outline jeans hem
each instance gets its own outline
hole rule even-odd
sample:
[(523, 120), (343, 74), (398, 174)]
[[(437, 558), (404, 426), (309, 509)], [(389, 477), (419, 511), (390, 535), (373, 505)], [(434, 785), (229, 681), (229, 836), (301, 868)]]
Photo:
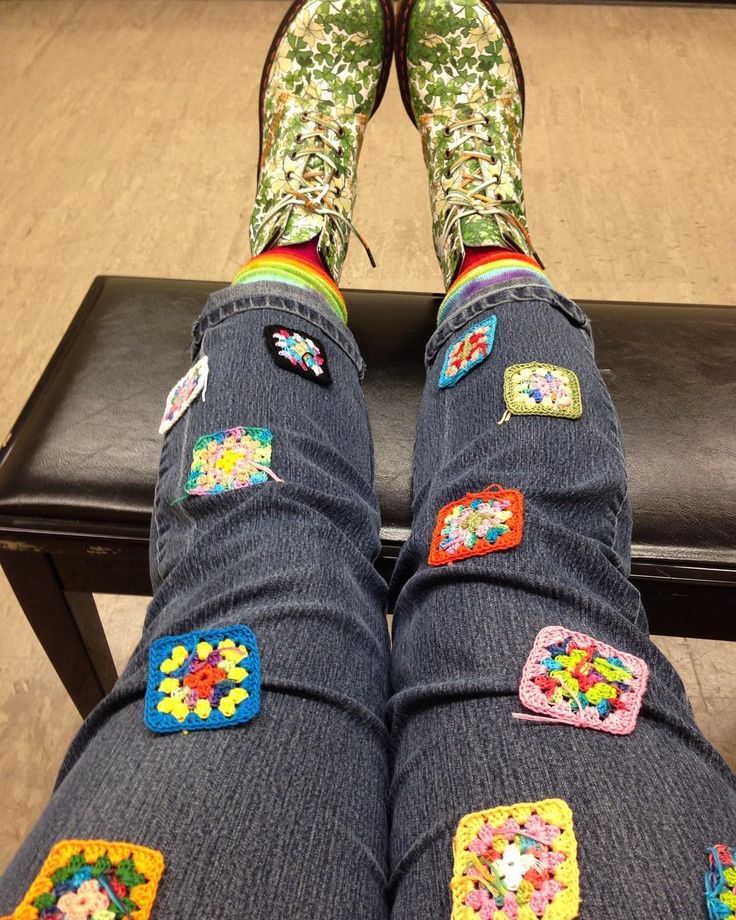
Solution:
[(530, 302), (546, 302), (566, 316), (572, 324), (586, 332), (592, 348), (592, 335), (590, 321), (586, 313), (573, 301), (544, 285), (532, 284), (519, 284), (492, 291), (483, 291), (471, 298), (460, 308), (453, 311), (440, 325), (430, 338), (425, 351), (425, 367), (429, 367), (447, 340), (469, 322), (484, 313), (490, 312), (503, 305)]
[(196, 360), (206, 330), (237, 314), (250, 310), (277, 310), (294, 315), (315, 325), (343, 351), (355, 366), (361, 380), (364, 376), (366, 367), (353, 334), (346, 325), (339, 321), (324, 297), (315, 291), (304, 290), (285, 283), (275, 282), (250, 282), (245, 284), (232, 286), (215, 291), (210, 295), (200, 316), (193, 326), (192, 358)]

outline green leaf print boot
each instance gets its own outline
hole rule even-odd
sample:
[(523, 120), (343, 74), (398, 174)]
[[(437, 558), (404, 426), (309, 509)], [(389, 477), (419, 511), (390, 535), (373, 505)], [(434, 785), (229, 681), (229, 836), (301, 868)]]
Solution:
[(250, 227), (251, 248), (254, 257), (269, 247), (303, 243), (317, 237), (320, 256), (335, 282), (339, 280), (351, 230), (358, 235), (351, 220), (356, 188), (356, 167), (365, 126), (382, 99), (393, 51), (393, 13), (389, 0), (296, 0), (288, 11), (275, 36), (265, 63), (260, 90), (260, 120), (261, 142), (258, 189)]
[(508, 28), (496, 5), (488, 0), (403, 0), (398, 14), (396, 52), (398, 76), (405, 108), (421, 133), (425, 161), (428, 166), (434, 242), (446, 286), (450, 286), (462, 262), (466, 247), (496, 246), (538, 258), (529, 238), (525, 213), (521, 173), (521, 150), (524, 97), (523, 72)]

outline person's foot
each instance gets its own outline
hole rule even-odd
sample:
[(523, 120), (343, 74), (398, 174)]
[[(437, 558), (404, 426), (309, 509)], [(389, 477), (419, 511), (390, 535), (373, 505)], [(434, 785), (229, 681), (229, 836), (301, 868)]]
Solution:
[(334, 280), (338, 281), (351, 233), (357, 162), (365, 126), (382, 98), (390, 66), (393, 41), (393, 12), (389, 0), (295, 0), (275, 35), (264, 67), (260, 93), (261, 146), (258, 188), (249, 231), (253, 256), (270, 247), (300, 244), (317, 237), (321, 260)]
[(466, 247), (498, 247), (536, 257), (527, 230), (521, 175), (521, 150), (524, 97), (523, 75), (510, 32), (495, 4), (487, 0), (403, 0), (398, 17), (396, 55), (398, 75), (405, 108), (421, 133), (425, 159), (428, 168), (435, 248), (447, 287), (451, 284), (463, 260)]

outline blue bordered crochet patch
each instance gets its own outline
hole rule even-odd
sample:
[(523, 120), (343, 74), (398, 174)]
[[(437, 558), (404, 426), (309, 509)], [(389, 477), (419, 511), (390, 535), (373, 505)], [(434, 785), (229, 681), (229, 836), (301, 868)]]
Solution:
[(494, 315), (476, 324), (457, 339), (447, 348), (442, 367), (438, 384), (439, 388), (447, 388), (456, 384), (475, 367), (486, 359), (492, 351), (497, 323), (497, 317)]
[(260, 659), (255, 635), (247, 626), (238, 625), (220, 629), (200, 630), (185, 634), (160, 638), (152, 644), (149, 654), (149, 674), (145, 699), (144, 722), (152, 731), (163, 733), (221, 728), (247, 722), (256, 716), (260, 707)]

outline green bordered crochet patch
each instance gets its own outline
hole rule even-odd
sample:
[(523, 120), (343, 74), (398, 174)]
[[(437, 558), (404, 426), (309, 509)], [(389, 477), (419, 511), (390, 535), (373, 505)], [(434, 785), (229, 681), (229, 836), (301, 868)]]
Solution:
[(504, 398), (506, 405), (506, 411), (499, 424), (509, 420), (514, 415), (540, 415), (560, 418), (577, 419), (582, 416), (582, 399), (579, 381), (575, 372), (567, 368), (540, 362), (513, 365), (506, 368), (504, 378)]

